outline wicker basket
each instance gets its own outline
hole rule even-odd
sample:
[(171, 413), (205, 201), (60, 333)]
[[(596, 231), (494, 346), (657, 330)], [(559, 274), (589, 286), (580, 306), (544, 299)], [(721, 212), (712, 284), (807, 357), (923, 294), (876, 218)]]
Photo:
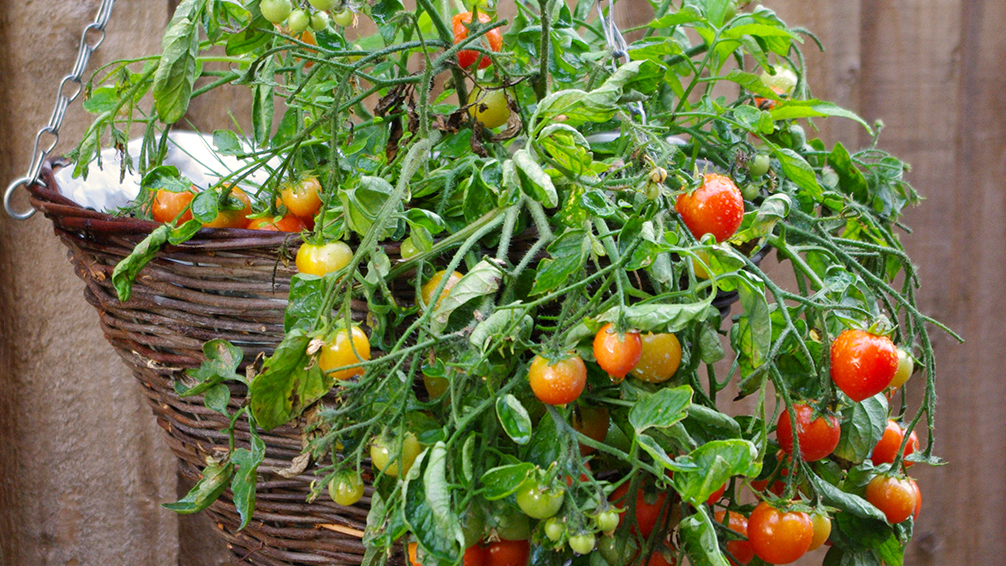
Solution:
[[(85, 282), (84, 298), (97, 310), (105, 336), (140, 383), (185, 477), (196, 481), (208, 455), (220, 456), (228, 450), (227, 418), (204, 406), (202, 396), (180, 398), (173, 389), (174, 379), (186, 369), (201, 365), (203, 342), (216, 338), (229, 340), (244, 351), (246, 364), (262, 353), (271, 354), (283, 336), (283, 319), (292, 274), (296, 272), (291, 259), (302, 241), (296, 234), (230, 229), (205, 229), (180, 246), (168, 246), (136, 277), (131, 300), (121, 304), (110, 281), (114, 266), (159, 224), (133, 218), (115, 217), (83, 208), (59, 194), (51, 170), (41, 175), (45, 186), (32, 187), (32, 204), (52, 221), (78, 276)], [(303, 447), (300, 428), (287, 425), (259, 435), (267, 446), (267, 458), (259, 468), (256, 505), (252, 521), (242, 530), (229, 490), (207, 510), (239, 563), (266, 566), (332, 564), (360, 564), (364, 553), (362, 541), (372, 490), (368, 485), (363, 500), (352, 506), (343, 508), (324, 496), (306, 504), (312, 479), (311, 468), (289, 479), (276, 472), (289, 468)], [(246, 391), (239, 385), (231, 387), (231, 406), (237, 408), (245, 401)], [(365, 303), (354, 303), (353, 318), (362, 321), (367, 313)], [(237, 444), (247, 446), (248, 427), (237, 430)]]

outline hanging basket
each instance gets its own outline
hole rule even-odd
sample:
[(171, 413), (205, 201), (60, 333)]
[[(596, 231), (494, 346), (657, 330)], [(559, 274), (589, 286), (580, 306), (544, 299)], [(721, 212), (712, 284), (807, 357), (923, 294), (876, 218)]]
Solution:
[[(185, 477), (196, 482), (208, 457), (218, 457), (228, 452), (227, 417), (204, 406), (202, 396), (178, 397), (173, 384), (187, 369), (198, 367), (203, 362), (202, 345), (210, 339), (223, 338), (242, 349), (245, 355), (241, 370), (261, 354), (270, 355), (283, 338), (283, 320), (291, 278), (296, 272), (292, 259), (301, 242), (300, 235), (239, 229), (204, 229), (183, 245), (166, 247), (137, 276), (130, 300), (119, 302), (110, 277), (116, 264), (159, 224), (139, 219), (113, 216), (85, 209), (60, 194), (50, 168), (40, 177), (44, 184), (31, 187), (31, 204), (52, 221), (56, 233), (66, 246), (77, 275), (85, 282), (84, 297), (97, 310), (106, 338), (139, 381)], [(307, 504), (311, 481), (318, 479), (309, 468), (297, 474), (279, 473), (290, 468), (303, 449), (301, 427), (291, 424), (258, 434), (266, 446), (267, 457), (259, 469), (255, 510), (251, 522), (239, 532), (240, 519), (228, 491), (207, 509), (233, 554), (244, 564), (264, 565), (360, 564), (364, 553), (363, 537), (372, 489), (368, 484), (363, 500), (348, 508), (336, 504), (324, 495)], [(242, 385), (231, 385), (231, 409), (242, 406), (248, 393)], [(249, 446), (248, 424), (238, 425), (235, 440), (239, 446)], [(365, 302), (353, 302), (353, 320), (364, 321), (366, 314)]]

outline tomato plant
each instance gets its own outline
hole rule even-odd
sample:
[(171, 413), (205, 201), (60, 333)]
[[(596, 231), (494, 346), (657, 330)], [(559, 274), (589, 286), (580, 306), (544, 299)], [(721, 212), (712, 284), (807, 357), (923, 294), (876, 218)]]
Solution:
[(858, 402), (883, 391), (890, 383), (898, 369), (898, 360), (896, 348), (891, 340), (885, 336), (880, 336), (856, 329), (846, 329), (832, 343), (830, 351), (831, 363), (830, 367), (831, 377), (837, 387), (854, 401)]
[[(454, 16), (451, 21), (454, 35), (454, 44), (460, 43), (468, 38), (470, 25), (472, 21), (472, 12), (462, 12)], [(493, 63), (491, 58), (473, 50), (462, 50), (457, 53), (458, 64), (464, 68), (470, 67), (477, 62), (479, 69), (485, 69)], [(502, 35), (498, 27), (484, 33), (484, 44), (492, 51), (497, 52), (501, 51), (503, 42)], [(480, 12), (478, 16), (480, 24), (490, 24), (492, 20), (487, 14)]]
[(716, 173), (710, 173), (703, 176), (702, 183), (697, 189), (689, 193), (680, 194), (676, 202), (676, 210), (687, 227), (697, 239), (706, 234), (712, 234), (718, 243), (730, 238), (740, 226), (744, 212), (744, 204), (742, 194), (730, 178)]
[(807, 513), (796, 511), (782, 511), (765, 502), (760, 502), (748, 519), (748, 536), (755, 555), (770, 564), (788, 564), (797, 560), (807, 552), (813, 540), (814, 528), (810, 517)]
[(917, 489), (910, 479), (887, 475), (877, 475), (866, 485), (865, 496), (866, 500), (883, 512), (889, 523), (894, 524), (903, 522), (914, 513), (917, 505)]
[[(805, 461), (812, 462), (820, 460), (831, 454), (839, 443), (841, 432), (838, 419), (830, 415), (823, 415), (813, 418), (814, 408), (804, 403), (797, 403), (792, 406), (796, 416), (800, 454)], [(793, 454), (793, 432), (789, 409), (781, 413), (777, 424), (776, 435), (781, 448), (787, 454)]]
[(614, 379), (620, 381), (636, 366), (640, 359), (642, 352), (642, 342), (638, 332), (626, 331), (622, 333), (616, 332), (610, 323), (605, 325), (596, 333), (593, 343), (593, 352), (596, 362)]
[(558, 360), (554, 363), (549, 363), (549, 360), (539, 355), (534, 358), (529, 367), (528, 376), (531, 388), (537, 398), (542, 402), (549, 405), (563, 405), (575, 401), (583, 391), (586, 385), (587, 374), (585, 365), (579, 356), (573, 355)]

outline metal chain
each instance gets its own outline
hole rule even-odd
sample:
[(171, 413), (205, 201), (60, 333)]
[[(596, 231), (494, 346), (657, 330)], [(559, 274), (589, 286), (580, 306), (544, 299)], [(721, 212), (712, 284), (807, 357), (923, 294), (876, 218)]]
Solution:
[[(32, 153), (33, 157), (27, 175), (14, 181), (8, 186), (4, 195), (4, 207), (8, 215), (17, 220), (26, 220), (36, 213), (34, 207), (22, 212), (14, 210), (11, 204), (11, 198), (18, 187), (32, 185), (36, 183), (48, 156), (55, 148), (59, 140), (59, 131), (69, 105), (78, 97), (83, 89), (83, 78), (91, 55), (105, 39), (105, 29), (111, 16), (114, 0), (102, 0), (97, 15), (92, 23), (86, 26), (82, 34), (77, 58), (71, 72), (62, 79), (57, 90), (56, 103), (48, 124), (37, 132)], [(69, 82), (77, 86), (72, 94), (63, 93)], [(45, 135), (51, 136), (51, 142), (43, 148), (42, 140)]]

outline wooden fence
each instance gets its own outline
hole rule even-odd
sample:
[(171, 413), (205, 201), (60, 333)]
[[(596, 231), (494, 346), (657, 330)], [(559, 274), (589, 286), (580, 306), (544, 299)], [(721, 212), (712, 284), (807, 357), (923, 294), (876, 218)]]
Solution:
[[(920, 267), (922, 307), (967, 338), (963, 346), (937, 331), (934, 339), (940, 373), (937, 453), (950, 464), (945, 467), (914, 469), (924, 494), (923, 512), (905, 562), (912, 566), (1002, 564), (1006, 555), (1005, 437), (1000, 430), (1006, 420), (1006, 380), (998, 374), (1004, 333), (1000, 298), (1006, 286), (1006, 189), (1006, 80), (1001, 68), (1006, 57), (1006, 2), (988, 0), (766, 0), (786, 21), (813, 30), (828, 50), (819, 54), (810, 41), (805, 45), (813, 91), (872, 120), (884, 120), (881, 146), (913, 164), (910, 180), (928, 200), (906, 215), (914, 233), (903, 240)], [(178, 495), (174, 463), (135, 384), (101, 335), (94, 312), (81, 298), (82, 283), (74, 276), (48, 221), (40, 217), (18, 224), (0, 216), (0, 565), (209, 565), (223, 563), (224, 552), (202, 516), (178, 518), (158, 505)], [(0, 180), (8, 181), (24, 174), (35, 131), (48, 119), (57, 82), (72, 67), (81, 28), (94, 17), (99, 0), (0, 2), (0, 132)], [(169, 15), (169, 0), (133, 0), (117, 4), (108, 36), (92, 67), (116, 58), (154, 52)], [(849, 122), (823, 121), (824, 137), (857, 147), (868, 141), (861, 129)], [(71, 109), (59, 149), (66, 151), (87, 125), (79, 105)], [(627, 1), (619, 6), (631, 20), (646, 4)], [(821, 563), (820, 551), (799, 564)], [(909, 398), (918, 404), (920, 389), (916, 382)]]

